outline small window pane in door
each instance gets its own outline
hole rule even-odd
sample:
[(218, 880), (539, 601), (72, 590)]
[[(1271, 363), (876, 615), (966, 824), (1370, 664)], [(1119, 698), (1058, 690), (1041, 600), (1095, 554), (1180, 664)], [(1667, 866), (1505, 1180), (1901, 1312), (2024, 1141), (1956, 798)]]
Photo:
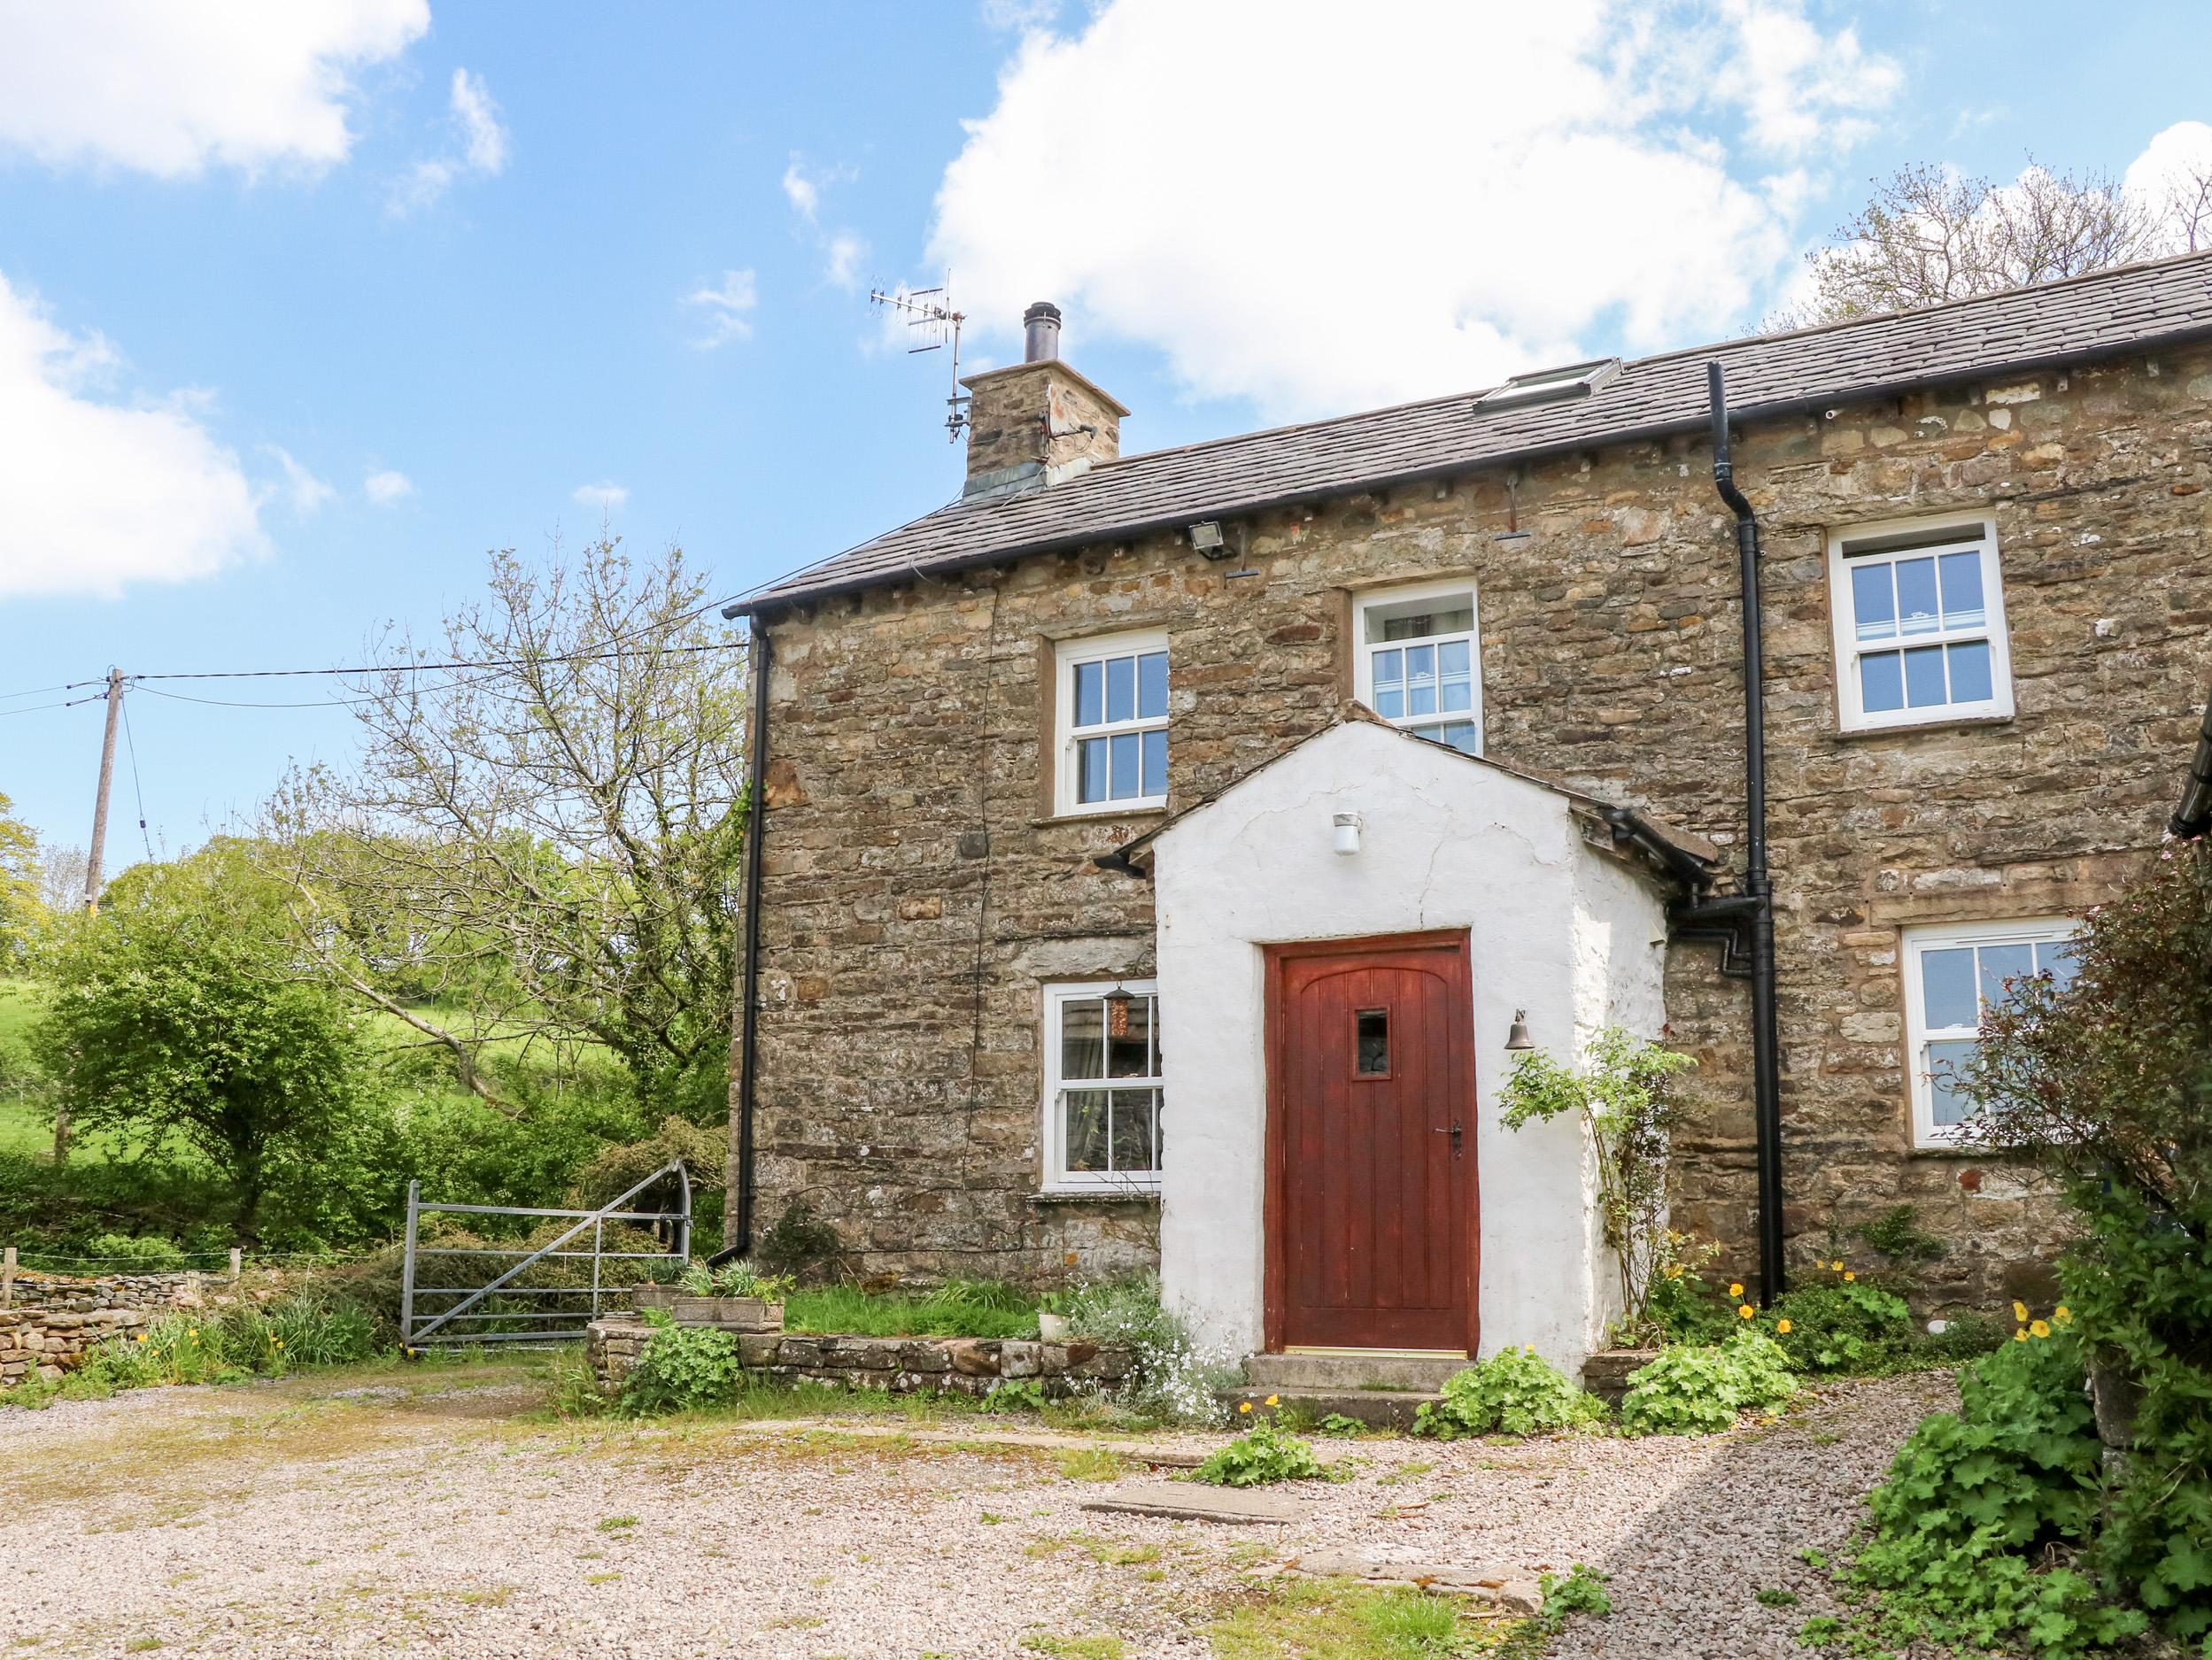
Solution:
[(1390, 1073), (1388, 1014), (1386, 1008), (1358, 1009), (1356, 1014), (1355, 1074), (1364, 1077), (1387, 1077)]

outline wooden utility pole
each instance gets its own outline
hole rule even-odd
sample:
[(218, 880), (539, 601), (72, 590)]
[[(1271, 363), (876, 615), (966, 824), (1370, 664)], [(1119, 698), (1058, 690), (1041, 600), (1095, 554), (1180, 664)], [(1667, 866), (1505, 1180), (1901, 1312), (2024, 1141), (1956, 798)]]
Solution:
[[(88, 915), (97, 915), (102, 890), (104, 842), (125, 679), (120, 668), (112, 668), (107, 685), (105, 722), (93, 823), (86, 869), (85, 907)], [(56, 1110), (53, 1159), (57, 1166), (66, 1163), (69, 1147), (69, 1119), (66, 1107)]]

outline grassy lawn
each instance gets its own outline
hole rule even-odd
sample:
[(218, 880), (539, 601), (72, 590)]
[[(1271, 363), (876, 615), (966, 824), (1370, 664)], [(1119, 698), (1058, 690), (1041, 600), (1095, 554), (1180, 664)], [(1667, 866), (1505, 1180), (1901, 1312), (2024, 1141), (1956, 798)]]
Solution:
[(996, 1339), (1034, 1339), (1039, 1335), (1034, 1294), (1004, 1285), (955, 1281), (927, 1293), (870, 1293), (852, 1286), (817, 1287), (793, 1291), (785, 1299), (785, 1330), (795, 1332), (882, 1337), (950, 1336)]

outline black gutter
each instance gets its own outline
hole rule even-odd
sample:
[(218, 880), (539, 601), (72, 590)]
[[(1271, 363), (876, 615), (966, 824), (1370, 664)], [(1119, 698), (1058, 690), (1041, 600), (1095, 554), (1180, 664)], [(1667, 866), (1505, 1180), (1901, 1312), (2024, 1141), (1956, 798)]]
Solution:
[(1746, 816), (1746, 862), (1743, 898), (1751, 901), (1750, 930), (1760, 1301), (1768, 1302), (1786, 1290), (1783, 1247), (1779, 1057), (1772, 886), (1767, 860), (1763, 675), (1763, 625), (1760, 583), (1760, 537), (1753, 507), (1735, 483), (1722, 366), (1715, 360), (1707, 368), (1715, 490), (1735, 516), (1740, 572), (1744, 701)]
[(2212, 829), (2212, 699), (2208, 699), (2200, 727), (2199, 738), (2179, 804), (2168, 827), (2168, 833), (2177, 839), (2193, 839)]
[[(1303, 506), (1377, 489), (1395, 489), (1522, 466), (1528, 463), (1695, 433), (1709, 428), (1707, 416), (1682, 416), (1493, 452), (1457, 458), (1417, 468), (1364, 474), (1267, 496), (1187, 504), (1169, 513), (992, 547), (956, 558), (898, 566), (797, 591), (744, 597), (723, 609), (727, 617), (759, 615), (876, 589), (917, 577), (939, 578), (1045, 553), (1065, 552), (1184, 530), (1195, 520), (1238, 518)], [(1961, 369), (1855, 386), (1834, 387), (1748, 406), (1744, 419), (1768, 420), (2033, 372), (2069, 367), (2212, 337), (2212, 328), (2194, 327), (2108, 346), (2042, 353)]]
[[(751, 621), (752, 741), (748, 766), (739, 1024), (738, 1135), (732, 1198), (736, 1206), (734, 1227), (725, 1226), (729, 1245), (707, 1259), (714, 1266), (752, 1254), (754, 1222), (754, 1125), (757, 1074), (761, 913), (763, 875), (762, 847), (765, 838), (764, 779), (768, 756), (770, 689), (773, 654), (770, 635), (757, 616)], [(724, 608), (723, 616), (733, 620), (740, 613), (736, 606)]]

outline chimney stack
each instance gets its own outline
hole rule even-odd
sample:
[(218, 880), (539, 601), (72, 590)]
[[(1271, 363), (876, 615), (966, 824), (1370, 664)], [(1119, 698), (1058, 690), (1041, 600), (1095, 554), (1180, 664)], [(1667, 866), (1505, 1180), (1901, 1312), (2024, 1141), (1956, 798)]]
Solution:
[(1062, 314), (1057, 305), (1040, 300), (1024, 312), (1024, 362), (965, 377), (961, 383), (970, 391), (967, 478), (962, 494), (966, 500), (1023, 495), (1064, 481), (1118, 458), (1118, 422), (1130, 412), (1058, 358)]

